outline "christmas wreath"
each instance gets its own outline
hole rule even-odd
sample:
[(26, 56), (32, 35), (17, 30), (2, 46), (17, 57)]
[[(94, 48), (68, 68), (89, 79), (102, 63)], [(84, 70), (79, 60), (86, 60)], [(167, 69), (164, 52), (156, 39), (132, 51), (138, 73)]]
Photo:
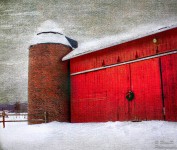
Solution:
[(134, 98), (134, 93), (131, 91), (129, 91), (126, 95), (126, 99), (129, 101), (133, 100)]

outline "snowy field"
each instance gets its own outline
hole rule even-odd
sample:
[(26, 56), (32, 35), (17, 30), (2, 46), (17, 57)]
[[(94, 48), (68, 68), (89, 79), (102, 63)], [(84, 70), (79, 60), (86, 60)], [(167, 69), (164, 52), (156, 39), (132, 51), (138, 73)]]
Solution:
[(63, 150), (156, 150), (161, 149), (165, 150), (172, 149), (177, 150), (177, 123), (173, 122), (155, 121), (147, 121), (145, 122), (118, 122), (96, 123), (67, 123), (53, 122), (45, 124), (31, 125), (27, 125), (27, 123), (6, 123), (6, 128), (4, 129), (2, 128), (2, 124), (0, 124), (0, 150)]

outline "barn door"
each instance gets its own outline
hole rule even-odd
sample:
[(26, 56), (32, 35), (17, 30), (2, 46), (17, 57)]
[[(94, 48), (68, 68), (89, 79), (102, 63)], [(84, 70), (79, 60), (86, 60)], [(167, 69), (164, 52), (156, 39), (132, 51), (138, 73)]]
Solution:
[(116, 107), (117, 110), (114, 112), (118, 121), (125, 121), (130, 120), (131, 111), (130, 113), (131, 102), (130, 104), (128, 101), (127, 101), (125, 96), (127, 91), (130, 89), (130, 74), (129, 65), (124, 65), (120, 66), (117, 67), (113, 68), (111, 68), (115, 70), (115, 72), (114, 76), (111, 77), (114, 78), (115, 86), (115, 91), (114, 91), (112, 96), (115, 101), (116, 101), (116, 105), (113, 107)]
[(131, 79), (131, 90), (134, 92), (135, 96), (134, 100), (132, 100), (131, 111), (132, 112), (131, 117), (132, 120), (158, 120), (162, 120), (163, 118), (163, 112), (162, 114), (163, 106), (162, 97), (161, 82), (160, 71), (159, 58), (155, 58), (157, 59), (152, 59), (144, 61), (133, 63), (130, 65)]
[(171, 121), (177, 121), (177, 68), (177, 54), (172, 54), (174, 55), (170, 55), (162, 57), (161, 58), (161, 65), (163, 86), (164, 100), (165, 108), (166, 120)]
[(71, 100), (72, 98), (71, 105), (71, 122), (98, 122), (109, 121), (111, 118), (113, 121), (113, 115), (109, 113), (111, 113), (112, 109), (110, 109), (114, 102), (115, 101), (109, 101), (107, 97), (107, 87), (108, 89), (107, 83), (109, 80), (106, 74), (106, 70), (101, 70), (96, 72), (92, 72), (71, 77)]
[[(163, 114), (162, 112), (163, 108), (162, 95), (161, 84), (160, 71), (159, 58), (155, 58), (157, 59), (154, 59), (138, 62), (117, 67), (117, 72), (116, 76), (117, 80), (117, 86), (116, 84), (117, 89), (117, 93), (115, 93), (117, 101), (117, 120), (121, 121), (124, 120), (162, 120), (163, 118)], [(135, 99), (131, 100), (126, 99), (126, 94), (131, 90), (134, 94), (134, 98)]]

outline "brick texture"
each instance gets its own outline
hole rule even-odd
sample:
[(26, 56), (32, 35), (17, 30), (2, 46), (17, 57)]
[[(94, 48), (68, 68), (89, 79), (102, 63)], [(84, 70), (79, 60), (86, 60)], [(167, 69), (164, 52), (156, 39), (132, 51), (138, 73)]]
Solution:
[[(70, 87), (69, 82), (70, 84), (69, 71), (69, 61), (62, 61), (62, 57), (69, 53), (72, 49), (70, 47), (60, 44), (38, 44), (30, 47), (29, 52), (29, 71), (28, 76), (29, 74), (28, 81), (28, 102), (29, 124), (40, 123), (40, 121), (34, 121), (37, 119), (44, 119), (44, 112), (47, 112), (47, 119), (50, 123), (52, 121), (69, 122), (70, 120), (70, 101), (69, 103), (70, 95)], [(35, 113), (37, 115), (31, 115)]]

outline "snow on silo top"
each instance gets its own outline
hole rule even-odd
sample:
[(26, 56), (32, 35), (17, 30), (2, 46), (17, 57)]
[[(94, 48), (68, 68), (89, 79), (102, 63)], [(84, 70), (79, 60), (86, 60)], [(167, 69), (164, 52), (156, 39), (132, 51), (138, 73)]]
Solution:
[(31, 45), (39, 44), (44, 43), (56, 43), (66, 45), (72, 48), (72, 49), (77, 48), (78, 44), (77, 41), (74, 40), (68, 37), (63, 34), (63, 29), (58, 27), (58, 25), (54, 22), (50, 20), (48, 20), (41, 24), (42, 25), (38, 28), (37, 33), (34, 37), (31, 42)]

